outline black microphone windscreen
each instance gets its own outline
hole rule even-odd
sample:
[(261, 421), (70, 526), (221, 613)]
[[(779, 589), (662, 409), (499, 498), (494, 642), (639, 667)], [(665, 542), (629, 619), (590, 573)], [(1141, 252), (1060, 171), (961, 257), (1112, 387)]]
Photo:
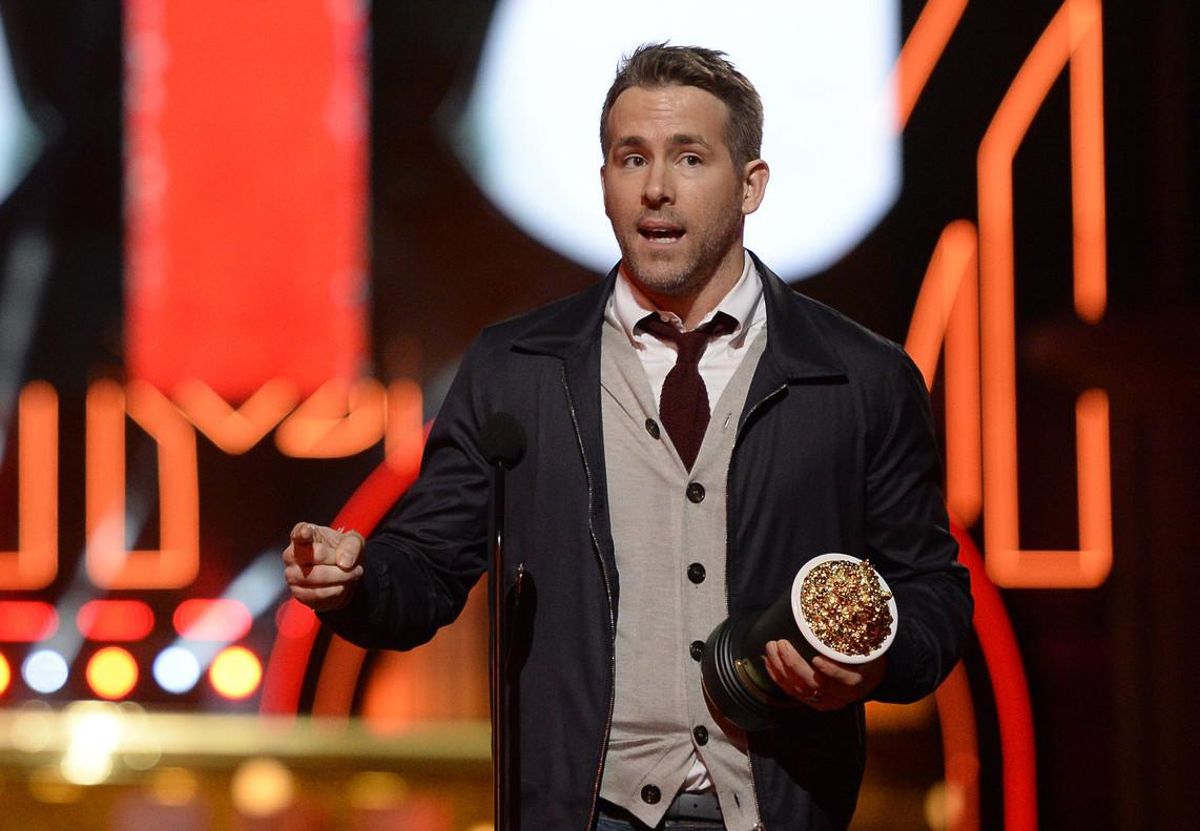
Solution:
[(525, 433), (521, 425), (510, 413), (498, 412), (490, 416), (482, 428), (479, 438), (479, 449), (489, 464), (511, 470), (521, 461), (525, 453), (526, 441)]

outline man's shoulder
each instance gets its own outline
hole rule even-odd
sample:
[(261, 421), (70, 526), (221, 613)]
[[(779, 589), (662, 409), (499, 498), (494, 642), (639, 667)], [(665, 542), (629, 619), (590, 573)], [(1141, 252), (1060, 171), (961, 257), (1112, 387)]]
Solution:
[(571, 347), (598, 335), (606, 300), (611, 291), (611, 276), (580, 290), (534, 309), (486, 326), (480, 333), (479, 343), (484, 349), (507, 351), (513, 348), (527, 347), (529, 351), (555, 353), (569, 351)]
[(902, 346), (886, 337), (877, 333), (838, 310), (787, 285), (784, 300), (790, 307), (795, 318), (806, 322), (813, 334), (822, 338), (831, 351), (835, 353), (848, 371), (866, 367), (894, 366), (896, 362), (907, 362), (907, 356)]

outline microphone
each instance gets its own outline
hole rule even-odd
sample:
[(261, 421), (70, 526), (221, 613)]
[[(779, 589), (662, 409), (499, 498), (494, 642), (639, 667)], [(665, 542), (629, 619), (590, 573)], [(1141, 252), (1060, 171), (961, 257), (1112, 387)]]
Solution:
[(487, 419), (480, 433), (478, 442), (479, 448), (486, 461), (491, 465), (506, 470), (511, 470), (517, 466), (524, 457), (526, 446), (525, 433), (520, 423), (508, 412), (496, 412)]

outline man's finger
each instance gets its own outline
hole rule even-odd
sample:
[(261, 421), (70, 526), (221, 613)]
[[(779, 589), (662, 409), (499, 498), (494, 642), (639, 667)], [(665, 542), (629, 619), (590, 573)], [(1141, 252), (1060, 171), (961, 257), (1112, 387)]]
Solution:
[(810, 688), (818, 688), (820, 684), (812, 667), (796, 650), (794, 646), (787, 640), (778, 640), (776, 644), (780, 661), (787, 669), (789, 673)]
[(357, 532), (352, 530), (344, 533), (335, 550), (335, 561), (338, 567), (344, 570), (354, 569), (358, 564), (364, 545), (363, 537)]
[(324, 586), (348, 584), (356, 581), (361, 578), (363, 571), (361, 566), (348, 570), (344, 570), (337, 566), (323, 565), (315, 565), (311, 566), (298, 564), (285, 566), (284, 575), (287, 585), (309, 588)]
[(813, 668), (819, 674), (847, 686), (853, 687), (861, 683), (863, 677), (861, 673), (841, 665), (822, 656), (815, 656), (813, 662)]

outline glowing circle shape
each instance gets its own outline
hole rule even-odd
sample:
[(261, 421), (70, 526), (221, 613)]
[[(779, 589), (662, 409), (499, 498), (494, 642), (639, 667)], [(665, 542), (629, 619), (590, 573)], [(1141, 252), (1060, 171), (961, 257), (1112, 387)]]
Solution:
[(114, 646), (108, 646), (99, 650), (89, 659), (85, 672), (85, 676), (90, 688), (98, 697), (109, 700), (123, 699), (132, 691), (138, 680), (139, 672), (136, 661), (127, 650)]
[(285, 809), (293, 802), (295, 795), (295, 777), (285, 765), (277, 760), (268, 758), (255, 758), (243, 762), (234, 773), (231, 783), (232, 800), (238, 812), (245, 816), (259, 818), (269, 817)]
[(0, 653), (0, 695), (3, 695), (8, 689), (11, 682), (11, 670), (8, 660)]
[(22, 676), (27, 684), (32, 690), (44, 694), (55, 693), (65, 685), (69, 676), (69, 668), (63, 656), (53, 650), (43, 649), (31, 653), (22, 664)]
[(194, 688), (201, 675), (200, 663), (195, 654), (186, 648), (179, 646), (166, 647), (156, 658), (152, 666), (152, 673), (156, 681), (163, 690), (175, 694), (183, 694)]
[(695, 44), (723, 50), (757, 88), (764, 102), (765, 122), (762, 156), (772, 168), (764, 204), (746, 223), (746, 243), (786, 280), (806, 277), (833, 263), (860, 242), (892, 206), (901, 187), (901, 141), (895, 126), (894, 64), (901, 43), (899, 2), (830, 3), (825, 0), (741, 0), (735, 14), (726, 0), (692, 0), (688, 2), (625, 0), (585, 4), (546, 0), (500, 0), (496, 5), (467, 104), (453, 132), (454, 148), (483, 192), (499, 210), (536, 241), (602, 274), (619, 255), (602, 204), (599, 168), (602, 161), (598, 138), (600, 110), (619, 57), (642, 43), (668, 40), (675, 45)]
[(221, 696), (233, 700), (240, 700), (246, 698), (256, 691), (262, 679), (262, 666), (260, 660), (246, 648), (234, 645), (223, 650), (217, 655), (209, 669), (209, 678), (213, 687)]

